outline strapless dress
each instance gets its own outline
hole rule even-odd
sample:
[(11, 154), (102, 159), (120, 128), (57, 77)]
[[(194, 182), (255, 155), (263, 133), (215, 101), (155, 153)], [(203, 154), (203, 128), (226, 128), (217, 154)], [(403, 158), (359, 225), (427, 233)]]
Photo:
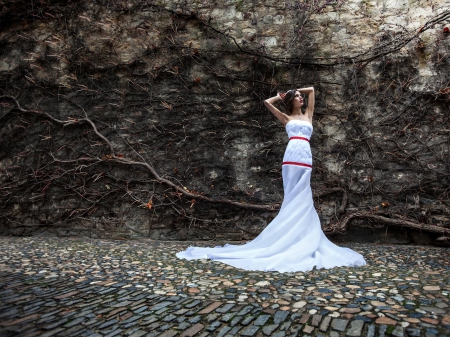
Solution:
[(284, 192), (284, 199), (278, 214), (254, 240), (241, 245), (227, 245), (212, 248), (196, 247), (190, 247), (185, 251), (177, 253), (176, 257), (190, 260), (195, 259), (209, 259), (222, 262), (229, 265), (247, 270), (288, 272), (307, 271), (316, 268), (331, 268), (341, 266), (362, 266), (367, 264), (362, 255), (348, 248), (340, 247), (332, 243), (323, 233), (318, 215), (314, 207), (310, 181), (312, 169), (312, 156), (309, 142), (313, 129), (310, 122), (298, 120), (292, 120), (285, 125), (289, 140), (283, 159), (282, 173)]

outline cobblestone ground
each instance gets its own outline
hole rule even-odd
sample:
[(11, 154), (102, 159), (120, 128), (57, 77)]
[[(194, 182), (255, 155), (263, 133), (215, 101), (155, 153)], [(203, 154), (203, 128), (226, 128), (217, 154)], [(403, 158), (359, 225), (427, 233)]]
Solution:
[[(174, 254), (188, 246), (187, 242), (123, 241), (71, 238), (20, 238), (0, 237), (0, 336), (159, 336), (163, 337), (180, 336), (363, 336), (450, 336), (449, 298), (450, 288), (450, 264), (449, 249), (432, 247), (352, 244), (347, 246), (363, 254), (368, 262), (368, 266), (357, 268), (339, 268), (290, 273), (242, 271), (211, 260), (188, 261), (176, 259)], [(212, 246), (218, 244), (210, 242), (199, 245)]]

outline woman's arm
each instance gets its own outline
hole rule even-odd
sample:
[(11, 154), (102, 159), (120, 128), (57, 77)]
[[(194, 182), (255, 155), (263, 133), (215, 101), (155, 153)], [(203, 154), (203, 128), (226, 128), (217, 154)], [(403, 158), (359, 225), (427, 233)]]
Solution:
[(308, 105), (306, 111), (306, 112), (310, 121), (312, 121), (313, 113), (314, 113), (315, 99), (315, 92), (313, 87), (306, 87), (308, 88), (304, 88), (296, 89), (300, 92), (303, 93), (308, 94)]
[(279, 110), (273, 105), (275, 102), (283, 100), (279, 93), (277, 96), (272, 97), (264, 101), (264, 104), (275, 117), (284, 125), (289, 121), (289, 119), (287, 115), (283, 113)]

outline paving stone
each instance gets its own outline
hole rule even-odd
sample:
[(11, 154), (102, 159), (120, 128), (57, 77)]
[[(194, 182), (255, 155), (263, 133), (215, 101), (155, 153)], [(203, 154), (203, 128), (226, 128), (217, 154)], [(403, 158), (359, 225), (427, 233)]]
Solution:
[(216, 337), (222, 337), (226, 335), (224, 334), (228, 334), (226, 333), (231, 330), (231, 327), (227, 326), (223, 326), (225, 327), (222, 327), (222, 329), (220, 329)]
[(396, 325), (397, 323), (397, 321), (387, 317), (378, 317), (380, 318), (376, 319), (375, 323), (385, 325)]
[(189, 303), (184, 305), (185, 308), (189, 308), (190, 309), (196, 306), (202, 302), (200, 300), (196, 300), (194, 301), (193, 301)]
[(135, 314), (140, 314), (144, 312), (148, 309), (148, 306), (144, 305), (139, 308), (137, 309), (132, 309)]
[(64, 328), (57, 328), (39, 335), (41, 337), (48, 337), (53, 336), (64, 330)]
[(275, 324), (279, 324), (283, 322), (287, 317), (289, 314), (289, 312), (288, 311), (284, 311), (278, 310), (273, 317), (274, 323)]
[(282, 325), (281, 323), (280, 330), (283, 331), (289, 329), (290, 325), (291, 327), (292, 322), (288, 321), (284, 322)]
[(361, 336), (364, 325), (364, 322), (361, 320), (355, 320), (350, 322), (350, 325), (346, 333), (346, 336), (353, 337), (357, 337)]
[(197, 323), (188, 329), (184, 331), (180, 334), (180, 337), (188, 337), (193, 336), (199, 332), (204, 329), (204, 325), (199, 323)]
[(270, 308), (266, 308), (262, 311), (264, 312), (272, 315), (275, 314), (276, 310)]
[(58, 337), (71, 336), (77, 336), (81, 334), (85, 329), (86, 328), (82, 325), (75, 325), (70, 328), (68, 328), (64, 327), (64, 330), (58, 333)]
[[(156, 311), (153, 312), (157, 315), (166, 314), (164, 313), (170, 309), (168, 307), (164, 307)], [(192, 316), (194, 313), (195, 312), (192, 312)], [(189, 313), (188, 311), (187, 315)]]
[(111, 337), (121, 335), (121, 334), (123, 330), (120, 328), (115, 327), (111, 329), (113, 331), (111, 331), (106, 334), (105, 333), (105, 337)]
[(287, 334), (283, 331), (278, 331), (280, 332), (277, 332), (270, 337), (285, 337), (286, 335)]
[[(156, 311), (171, 305), (174, 303), (170, 301), (163, 301), (154, 305), (150, 308), (151, 310)], [(122, 304), (132, 303), (129, 301), (124, 302), (118, 303), (122, 305), (115, 305), (115, 307), (117, 307), (126, 306)]]
[(216, 330), (216, 329), (222, 325), (222, 323), (218, 321), (216, 321), (212, 323), (206, 327), (206, 329), (207, 331), (212, 332)]
[(273, 325), (264, 326), (262, 329), (263, 334), (268, 336), (272, 335), (272, 333), (280, 326), (276, 324), (275, 324)]
[(331, 325), (334, 330), (341, 331), (345, 331), (345, 330), (347, 326), (349, 321), (347, 320), (342, 319), (334, 318), (331, 323)]
[(250, 325), (242, 330), (240, 334), (242, 336), (254, 336), (259, 329), (260, 327), (254, 325)]
[(160, 333), (159, 331), (154, 331), (156, 330), (152, 331), (148, 333), (145, 335), (143, 336), (146, 337), (156, 337), (161, 334)]
[(306, 314), (302, 315), (302, 316), (299, 321), (300, 324), (304, 324), (308, 321), (311, 316), (310, 314)]
[(427, 317), (423, 317), (421, 318), (420, 319), (420, 320), (426, 323), (430, 324), (435, 325), (439, 324), (439, 321), (436, 319), (431, 318)]
[(73, 296), (79, 293), (79, 291), (77, 290), (71, 290), (73, 291), (63, 293), (63, 294), (56, 296), (55, 296), (52, 298), (58, 299), (62, 299)]
[(258, 316), (258, 317), (254, 323), (254, 325), (259, 326), (261, 326), (265, 324), (271, 316), (269, 315), (262, 315)]
[(421, 305), (420, 309), (431, 313), (438, 314), (445, 314), (446, 312), (446, 310), (436, 307), (422, 307)]
[[(142, 318), (142, 316), (140, 315), (134, 315), (131, 313), (130, 312), (130, 317), (128, 317), (124, 320), (120, 322), (120, 324), (125, 326), (130, 323), (132, 323)], [(120, 319), (124, 319), (125, 315), (123, 318)]]
[(435, 304), (435, 306), (442, 309), (443, 308), (448, 308), (449, 306), (449, 305), (443, 302), (439, 302)]
[(224, 315), (223, 315), (221, 319), (220, 319), (221, 321), (226, 323), (230, 321), (233, 316), (234, 318), (235, 314), (236, 313), (228, 313)]
[(203, 314), (207, 314), (214, 310), (223, 304), (222, 302), (214, 302), (207, 307), (201, 310), (198, 314), (203, 315)]
[(81, 324), (85, 319), (84, 317), (80, 317), (76, 319), (75, 319), (71, 321), (70, 321), (64, 325), (64, 328), (69, 328), (75, 325)]
[(160, 319), (156, 316), (152, 315), (150, 316), (144, 317), (140, 323), (140, 325), (147, 325), (159, 320)]
[(143, 330), (138, 330), (129, 335), (129, 337), (139, 337), (143, 336), (147, 334), (147, 332)]
[(189, 309), (180, 309), (174, 312), (172, 313), (175, 315), (182, 315), (189, 311)]
[(177, 328), (179, 330), (185, 330), (193, 325), (188, 322), (184, 321), (180, 323)]
[(221, 313), (225, 313), (231, 310), (235, 305), (236, 304), (225, 304), (224, 306), (218, 309), (216, 309), (216, 312)]
[(327, 316), (325, 317), (324, 317), (320, 325), (319, 330), (323, 332), (326, 332), (328, 329), (331, 321), (331, 317)]
[(173, 324), (165, 323), (167, 324), (160, 325), (158, 328), (159, 331), (165, 331), (172, 328), (175, 325)]
[(383, 313), (387, 316), (385, 317), (388, 317), (397, 321), (399, 321), (403, 320), (396, 315), (386, 312)]
[(50, 324), (51, 322), (59, 320), (60, 318), (59, 316), (51, 315), (52, 316), (41, 317), (38, 321), (37, 319), (36, 324), (40, 325), (43, 324)]
[(404, 328), (402, 326), (398, 326), (391, 332), (392, 336), (397, 337), (404, 337)]
[(42, 313), (40, 317), (41, 319), (49, 316), (55, 316), (53, 315), (57, 314), (61, 312), (61, 309), (59, 308), (55, 310), (51, 310), (47, 312), (43, 313)]
[(207, 314), (206, 319), (205, 317), (206, 322), (210, 323), (217, 320), (217, 319), (222, 316), (218, 313), (212, 313), (208, 315)]
[(382, 337), (386, 336), (385, 334), (387, 330), (387, 325), (379, 325), (378, 328), (378, 337)]
[(104, 329), (118, 323), (118, 320), (116, 319), (112, 319), (103, 323), (99, 326), (98, 325), (98, 329)]
[(420, 337), (421, 335), (421, 329), (413, 328), (407, 328), (406, 331), (408, 335), (408, 336), (413, 337)]
[(307, 334), (311, 334), (314, 330), (314, 327), (313, 326), (305, 325), (303, 329), (303, 332)]
[(202, 317), (203, 316), (197, 315), (199, 316), (196, 316), (192, 318), (191, 317), (188, 321), (190, 322), (188, 323), (195, 324), (201, 321)]
[(177, 316), (172, 314), (170, 314), (166, 316), (161, 319), (164, 322), (170, 322), (175, 319), (177, 318)]
[(63, 319), (59, 318), (58, 321), (53, 322), (49, 324), (43, 326), (42, 328), (45, 330), (52, 330), (61, 325), (67, 322), (68, 320), (68, 318), (64, 317)]
[(173, 330), (168, 330), (166, 331), (165, 331), (161, 334), (157, 336), (159, 337), (172, 337), (177, 335), (178, 333), (177, 331)]
[(232, 321), (228, 324), (232, 327), (236, 326), (243, 318), (242, 316), (236, 316), (231, 320)]
[(312, 316), (311, 325), (316, 327), (319, 326), (321, 319), (322, 321), (322, 316), (320, 315), (314, 315)]
[(236, 326), (234, 327), (227, 333), (226, 337), (232, 337), (236, 336), (239, 331), (241, 328), (240, 326)]
[(247, 306), (245, 307), (239, 311), (236, 315), (245, 315), (251, 312), (254, 308), (253, 306)]
[(246, 326), (249, 324), (250, 324), (250, 322), (254, 320), (255, 316), (250, 316), (252, 315), (245, 317), (241, 322), (240, 324)]

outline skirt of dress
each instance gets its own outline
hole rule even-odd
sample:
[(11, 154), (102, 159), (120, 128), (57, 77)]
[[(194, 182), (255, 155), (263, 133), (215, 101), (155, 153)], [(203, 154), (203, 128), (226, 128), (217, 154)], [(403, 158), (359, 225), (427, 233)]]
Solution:
[(350, 249), (337, 246), (327, 239), (321, 228), (319, 217), (314, 207), (310, 185), (311, 169), (292, 165), (283, 165), (284, 200), (279, 213), (267, 227), (253, 240), (242, 245), (226, 245), (222, 247), (207, 248), (199, 247), (190, 247), (185, 251), (176, 254), (177, 258), (194, 259), (209, 259), (219, 261), (229, 265), (247, 270), (260, 271), (274, 271), (283, 272), (306, 271), (316, 268), (330, 268), (340, 266), (361, 266), (366, 264), (364, 257)]

